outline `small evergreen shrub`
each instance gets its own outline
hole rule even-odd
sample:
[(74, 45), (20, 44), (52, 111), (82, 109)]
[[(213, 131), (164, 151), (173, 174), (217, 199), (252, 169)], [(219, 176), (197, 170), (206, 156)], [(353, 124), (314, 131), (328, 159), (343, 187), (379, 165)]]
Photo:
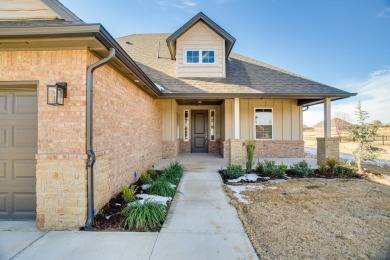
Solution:
[(166, 197), (172, 197), (174, 196), (176, 191), (174, 187), (172, 187), (172, 184), (166, 179), (162, 177), (161, 177), (154, 181), (148, 189), (147, 192), (149, 194), (153, 194)]
[(132, 185), (129, 187), (123, 187), (122, 190), (122, 196), (123, 200), (127, 203), (134, 201), (136, 199), (135, 195), (137, 191), (137, 187), (136, 185)]
[(131, 204), (124, 209), (123, 208), (122, 214), (125, 218), (125, 222), (128, 228), (143, 231), (155, 231), (162, 226), (166, 218), (166, 208), (162, 204), (154, 202), (148, 200), (143, 203), (138, 201)]
[(303, 160), (303, 161), (297, 163), (290, 166), (291, 170), (300, 177), (307, 177), (309, 175), (313, 174), (313, 171), (309, 166), (307, 162)]
[(335, 158), (331, 158), (327, 159), (326, 163), (328, 167), (330, 172), (333, 173), (334, 173), (334, 171), (336, 167), (339, 163), (337, 159)]
[(264, 171), (264, 163), (259, 161), (258, 161), (256, 166), (256, 170), (261, 174), (262, 174), (266, 173)]
[(223, 171), (223, 175), (227, 178), (231, 179), (238, 178), (244, 175), (245, 172), (244, 171), (241, 165), (230, 165)]
[(288, 165), (286, 165), (282, 163), (283, 164), (278, 165), (274, 165), (271, 171), (271, 175), (275, 177), (276, 178), (283, 178), (285, 177), (285, 173), (288, 167), (286, 166)]
[(328, 167), (326, 162), (321, 161), (319, 164), (319, 168), (318, 169), (320, 174), (327, 174), (328, 170)]
[(147, 172), (143, 173), (142, 173), (140, 177), (140, 180), (142, 184), (150, 184), (154, 181), (153, 180), (149, 173)]
[(264, 169), (263, 167), (264, 173), (268, 174), (272, 174), (272, 172), (276, 165), (275, 161), (269, 161), (265, 160), (264, 163)]
[(352, 167), (348, 166), (336, 165), (333, 172), (334, 176), (334, 177), (341, 178), (353, 178), (360, 177), (357, 173), (356, 169), (355, 169)]

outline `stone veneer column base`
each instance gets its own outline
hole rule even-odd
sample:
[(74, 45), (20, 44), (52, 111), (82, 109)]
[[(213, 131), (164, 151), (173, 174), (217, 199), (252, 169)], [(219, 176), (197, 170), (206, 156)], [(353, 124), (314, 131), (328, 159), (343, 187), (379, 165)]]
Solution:
[(36, 177), (37, 203), (37, 212), (36, 225), (38, 229), (55, 230), (78, 230), (78, 228), (84, 226), (87, 216), (87, 182), (86, 155), (37, 155)]
[(335, 138), (317, 138), (317, 163), (323, 162), (330, 158), (334, 158), (338, 160), (339, 158), (339, 139), (334, 137)]
[(245, 142), (244, 140), (236, 139), (230, 139), (229, 142), (230, 149), (229, 160), (229, 165), (236, 164), (241, 165), (245, 165), (246, 157), (246, 149)]

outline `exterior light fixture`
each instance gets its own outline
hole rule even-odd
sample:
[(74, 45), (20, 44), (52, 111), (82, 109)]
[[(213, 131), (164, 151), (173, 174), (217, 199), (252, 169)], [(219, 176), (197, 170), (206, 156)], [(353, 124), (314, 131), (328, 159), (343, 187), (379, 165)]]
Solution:
[(65, 82), (58, 82), (54, 85), (47, 85), (47, 104), (56, 106), (59, 105), (64, 105), (64, 98), (68, 97), (67, 96), (67, 83)]

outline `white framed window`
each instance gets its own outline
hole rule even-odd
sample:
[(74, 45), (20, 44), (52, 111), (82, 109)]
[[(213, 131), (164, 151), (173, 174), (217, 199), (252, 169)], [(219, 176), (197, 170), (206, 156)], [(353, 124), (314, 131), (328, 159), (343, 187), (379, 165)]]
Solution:
[(216, 110), (212, 109), (214, 110), (210, 110), (210, 117), (209, 115), (210, 121), (209, 123), (210, 127), (210, 136), (209, 140), (211, 141), (215, 141), (215, 136), (216, 132), (215, 130), (216, 114)]
[(189, 127), (189, 110), (184, 110), (184, 129), (183, 127), (184, 133), (184, 141), (189, 141), (189, 130), (190, 132)]
[(186, 53), (185, 58), (185, 62), (188, 64), (214, 64), (215, 62), (215, 51), (213, 50), (186, 50), (185, 53)]
[(273, 109), (271, 108), (255, 108), (254, 115), (254, 139), (257, 140), (269, 140), (273, 139)]

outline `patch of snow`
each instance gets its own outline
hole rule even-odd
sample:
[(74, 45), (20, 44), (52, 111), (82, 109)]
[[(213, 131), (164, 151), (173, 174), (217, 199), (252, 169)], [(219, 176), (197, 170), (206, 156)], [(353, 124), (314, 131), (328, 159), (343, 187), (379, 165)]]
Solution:
[(228, 182), (231, 183), (236, 183), (242, 181), (240, 180), (249, 181), (257, 181), (258, 178), (262, 178), (264, 180), (269, 180), (269, 177), (260, 177), (256, 174), (247, 174), (245, 175), (235, 179), (229, 179)]
[(151, 184), (144, 184), (141, 186), (142, 190), (146, 190), (150, 188)]
[(273, 189), (277, 189), (278, 188), (274, 186), (268, 187), (263, 186), (265, 185), (238, 185), (240, 186), (232, 185), (226, 185), (234, 192), (234, 196), (238, 199), (239, 202), (247, 204), (253, 203), (249, 200), (248, 196), (242, 194), (240, 193), (244, 191), (247, 190), (255, 191), (253, 190)]
[[(165, 206), (167, 206), (167, 202), (173, 199), (170, 197), (165, 197), (156, 195), (146, 194), (138, 194), (135, 196), (142, 199), (137, 202), (143, 203), (147, 200), (158, 203), (163, 204)], [(132, 202), (128, 204), (130, 205), (135, 202)]]
[[(365, 163), (371, 164), (375, 164), (384, 166), (386, 165), (390, 165), (390, 160), (374, 159), (376, 160), (370, 161), (365, 161)], [(340, 153), (339, 155), (340, 159), (347, 160), (353, 160), (354, 158), (355, 157), (351, 154), (345, 153)], [(317, 150), (318, 149), (314, 148), (305, 147), (304, 149), (305, 153), (312, 155), (317, 155)]]

